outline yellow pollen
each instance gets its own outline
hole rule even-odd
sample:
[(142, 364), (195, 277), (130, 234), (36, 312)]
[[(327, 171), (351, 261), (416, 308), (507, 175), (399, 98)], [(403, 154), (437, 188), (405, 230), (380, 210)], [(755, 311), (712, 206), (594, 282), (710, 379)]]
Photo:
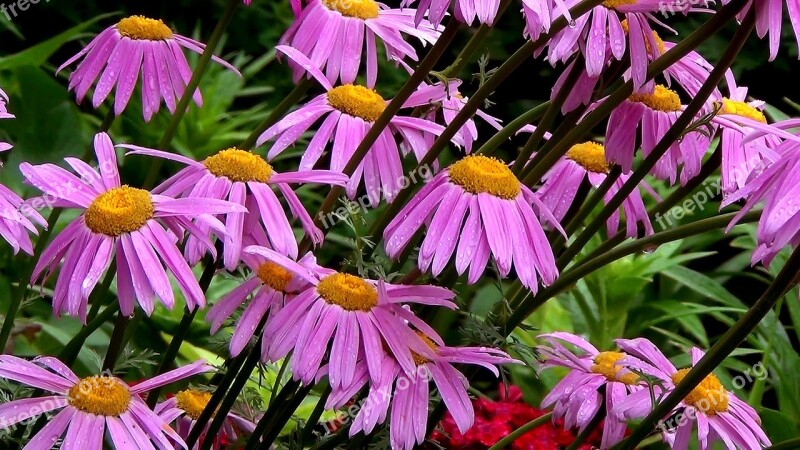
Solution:
[(286, 292), (286, 287), (292, 278), (292, 273), (288, 271), (279, 265), (271, 262), (267, 262), (258, 267), (257, 275), (264, 284), (279, 292)]
[(655, 86), (653, 93), (648, 93), (634, 94), (629, 97), (629, 101), (641, 103), (654, 110), (665, 112), (676, 112), (681, 110), (681, 103), (680, 98), (676, 92), (667, 88), (660, 84)]
[(639, 380), (639, 376), (626, 370), (625, 373), (620, 374), (625, 368), (617, 363), (627, 355), (621, 352), (602, 352), (595, 356), (593, 360), (595, 364), (591, 368), (592, 372), (603, 375), (610, 381), (614, 381), (623, 383), (627, 385), (633, 385), (637, 384)]
[(609, 167), (605, 154), (605, 150), (603, 145), (593, 142), (586, 142), (574, 145), (567, 153), (566, 157), (578, 164), (588, 171), (596, 173), (608, 173)]
[(147, 221), (153, 217), (154, 208), (149, 191), (126, 186), (109, 190), (95, 198), (85, 212), (85, 223), (90, 230), (97, 233), (115, 237), (125, 233), (136, 231), (145, 225)]
[(509, 200), (517, 198), (521, 190), (520, 182), (508, 167), (501, 160), (480, 155), (470, 155), (453, 164), (449, 169), (449, 177), (452, 182), (460, 186), (465, 190), (474, 194), (487, 193), (500, 198)]
[(737, 101), (726, 98), (723, 98), (719, 114), (730, 114), (748, 118), (766, 124), (767, 120), (765, 114), (744, 101)]
[(214, 175), (218, 177), (226, 177), (230, 180), (236, 182), (244, 182), (255, 181), (264, 183), (268, 182), (273, 173), (272, 167), (261, 157), (249, 151), (242, 150), (235, 148), (229, 148), (207, 158), (203, 163), (208, 170)]
[(621, 6), (632, 5), (636, 4), (638, 0), (605, 0), (602, 4), (605, 8), (612, 9), (617, 8)]
[(131, 399), (131, 395), (128, 387), (116, 378), (104, 376), (93, 376), (82, 379), (69, 390), (67, 400), (70, 405), (84, 412), (101, 416), (118, 416), (128, 410)]
[(165, 40), (169, 39), (173, 37), (173, 32), (162, 20), (152, 19), (142, 16), (135, 15), (120, 20), (116, 26), (117, 30), (121, 35), (134, 40), (148, 40), (152, 41)]
[(348, 311), (369, 311), (378, 304), (378, 297), (376, 289), (361, 278), (352, 275), (340, 273), (336, 273), (326, 277), (319, 282), (316, 289), (320, 296), (330, 304), (337, 305)]
[(340, 12), (344, 16), (356, 18), (364, 20), (377, 18), (379, 14), (379, 4), (373, 0), (324, 0), (321, 2), (331, 10)]
[[(435, 352), (437, 351), (437, 346), (428, 336), (418, 331), (415, 333), (421, 338), (423, 342)], [(417, 366), (430, 362), (430, 360), (412, 351), (412, 356), (413, 360)]]
[(210, 392), (205, 392), (191, 389), (179, 392), (175, 396), (177, 403), (177, 407), (185, 412), (191, 419), (196, 420), (198, 419), (209, 402), (212, 395)]
[(330, 89), (327, 94), (327, 98), (329, 105), (343, 113), (360, 118), (368, 122), (375, 122), (384, 111), (386, 104), (385, 100), (374, 90), (358, 85), (347, 84)]
[[(713, 416), (719, 413), (723, 413), (727, 411), (729, 406), (729, 400), (728, 393), (714, 374), (710, 374), (684, 398), (684, 402), (693, 406), (700, 411), (709, 416)], [(671, 377), (674, 383), (679, 384), (691, 369), (687, 368), (678, 371)]]
[[(666, 47), (662, 39), (657, 32), (653, 30), (652, 33), (653, 37), (657, 44), (660, 55), (666, 52)], [(625, 33), (629, 33), (629, 29), (627, 19), (621, 20), (621, 25)], [(645, 40), (646, 50), (650, 53), (652, 53), (651, 45), (649, 40)]]

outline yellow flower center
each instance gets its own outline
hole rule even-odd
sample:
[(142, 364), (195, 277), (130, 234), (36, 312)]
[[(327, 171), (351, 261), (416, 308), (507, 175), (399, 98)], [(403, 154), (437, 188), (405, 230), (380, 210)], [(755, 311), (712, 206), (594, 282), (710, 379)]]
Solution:
[(320, 281), (317, 287), (317, 292), (330, 304), (337, 305), (348, 311), (369, 311), (378, 304), (378, 297), (376, 289), (371, 285), (361, 278), (352, 275), (340, 273), (336, 273), (326, 277)]
[(286, 292), (286, 287), (292, 278), (292, 273), (288, 271), (279, 265), (271, 262), (267, 262), (258, 267), (257, 275), (264, 284), (279, 292)]
[(255, 181), (264, 183), (268, 182), (273, 174), (272, 168), (262, 157), (251, 152), (234, 148), (229, 148), (207, 158), (203, 163), (208, 170), (217, 177), (226, 177), (230, 180), (236, 182), (244, 182)]
[(377, 18), (379, 14), (379, 6), (377, 2), (373, 0), (322, 0), (323, 4), (331, 10), (340, 12), (344, 16), (362, 19), (362, 20), (373, 19)]
[[(653, 37), (657, 44), (660, 55), (666, 52), (666, 47), (662, 39), (657, 32), (653, 30), (652, 33)], [(621, 20), (621, 25), (625, 33), (629, 33), (629, 28), (628, 24), (627, 19)], [(646, 50), (650, 53), (652, 53), (651, 45), (649, 40), (645, 40)]]
[(93, 376), (82, 379), (68, 391), (68, 403), (80, 411), (101, 416), (118, 416), (127, 410), (131, 400), (131, 394), (127, 386), (116, 378), (104, 376)]
[(583, 167), (588, 171), (596, 173), (608, 173), (609, 167), (605, 154), (605, 150), (603, 145), (593, 142), (586, 142), (574, 145), (567, 153), (566, 157)]
[(676, 92), (667, 88), (660, 84), (655, 86), (653, 93), (648, 93), (634, 94), (628, 99), (631, 101), (641, 103), (654, 110), (665, 112), (673, 112), (680, 111), (681, 107), (681, 103), (680, 98)]
[(763, 112), (759, 110), (747, 103), (742, 101), (737, 101), (726, 98), (723, 98), (719, 114), (728, 114), (741, 116), (763, 123), (767, 123), (767, 119)]
[[(423, 341), (429, 347), (435, 352), (437, 351), (437, 346), (428, 336), (418, 331), (416, 333)], [(412, 356), (413, 360), (417, 366), (430, 362), (430, 360), (412, 351)]]
[(602, 4), (605, 8), (612, 9), (617, 8), (621, 6), (632, 5), (636, 4), (638, 0), (605, 0)]
[[(684, 402), (693, 406), (710, 417), (727, 411), (729, 406), (729, 400), (728, 393), (714, 374), (710, 374), (684, 398)], [(679, 384), (691, 369), (687, 368), (678, 371), (671, 377), (674, 383)]]
[(126, 186), (122, 186), (110, 190), (100, 195), (90, 204), (85, 213), (85, 223), (90, 230), (97, 233), (115, 237), (125, 233), (136, 231), (145, 225), (147, 221), (153, 217), (154, 208), (149, 191)]
[(368, 122), (375, 122), (383, 112), (386, 105), (385, 100), (374, 90), (358, 85), (347, 84), (333, 88), (327, 94), (327, 98), (329, 105), (343, 113), (360, 118)]
[(175, 396), (177, 403), (177, 407), (185, 412), (188, 416), (194, 420), (198, 419), (209, 402), (212, 395), (210, 392), (205, 392), (191, 389), (179, 392)]
[(465, 190), (474, 194), (487, 193), (497, 197), (509, 200), (516, 198), (521, 191), (520, 182), (508, 167), (501, 160), (480, 155), (470, 155), (453, 164), (449, 169), (449, 177), (452, 182), (460, 186)]
[(142, 16), (135, 15), (120, 20), (116, 26), (117, 30), (121, 35), (134, 40), (148, 40), (152, 41), (165, 40), (169, 39), (173, 37), (173, 32), (162, 20), (152, 19)]
[(603, 375), (610, 381), (614, 381), (623, 383), (627, 385), (633, 385), (637, 384), (639, 380), (639, 376), (626, 370), (624, 374), (620, 374), (625, 368), (617, 363), (627, 355), (621, 352), (601, 352), (593, 358), (594, 364), (591, 368), (591, 372)]

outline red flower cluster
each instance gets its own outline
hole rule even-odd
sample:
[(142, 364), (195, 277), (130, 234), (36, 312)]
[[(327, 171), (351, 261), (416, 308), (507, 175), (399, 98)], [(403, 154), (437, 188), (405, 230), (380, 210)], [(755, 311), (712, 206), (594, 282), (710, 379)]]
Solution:
[[(507, 389), (501, 385), (498, 402), (483, 398), (473, 400), (476, 415), (474, 426), (464, 435), (460, 434), (453, 419), (448, 413), (430, 437), (445, 449), (476, 450), (485, 450), (492, 446), (515, 430), (546, 413), (525, 403), (520, 389), (514, 385)], [(555, 424), (549, 422), (526, 433), (510, 445), (511, 450), (555, 450), (566, 447), (574, 441), (576, 434), (565, 429), (560, 421)], [(590, 450), (600, 445), (602, 427), (597, 427), (584, 444), (579, 447), (580, 450)]]

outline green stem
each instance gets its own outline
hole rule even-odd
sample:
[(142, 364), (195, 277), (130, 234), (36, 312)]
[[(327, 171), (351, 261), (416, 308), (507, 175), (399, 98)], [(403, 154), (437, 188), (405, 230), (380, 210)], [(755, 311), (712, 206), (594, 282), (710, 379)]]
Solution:
[(513, 443), (520, 437), (530, 431), (549, 422), (552, 416), (552, 411), (532, 420), (521, 427), (515, 430), (492, 446), (487, 450), (500, 450), (509, 446)]
[[(167, 150), (177, 132), (179, 125), (187, 112), (194, 93), (197, 89), (227, 28), (233, 19), (235, 13), (241, 2), (237, 0), (228, 0), (225, 10), (208, 40), (205, 48), (199, 59), (190, 79), (162, 136), (157, 148), (163, 150)], [(152, 162), (143, 186), (152, 186), (163, 163), (163, 159), (156, 159)]]
[(740, 320), (735, 323), (723, 336), (687, 374), (668, 396), (652, 410), (642, 422), (633, 430), (632, 434), (615, 448), (622, 450), (633, 450), (639, 442), (648, 436), (654, 428), (657, 422), (670, 413), (676, 406), (738, 347), (772, 309), (775, 305), (797, 282), (797, 277), (800, 270), (800, 249), (795, 249), (779, 273), (761, 297)]
[[(749, 36), (752, 27), (746, 22), (739, 28), (719, 62), (714, 67), (709, 76), (692, 100), (648, 156), (601, 211), (558, 259), (557, 266), (563, 268), (576, 256), (608, 219), (623, 203), (632, 192), (637, 189), (639, 184), (692, 122), (723, 78)], [(744, 4), (745, 0), (738, 0), (730, 3), (716, 14), (707, 23), (717, 20), (732, 19)], [(678, 48), (677, 46), (659, 60)], [(720, 27), (726, 22), (720, 22)], [(601, 105), (595, 112), (601, 109)]]
[(72, 366), (78, 355), (84, 343), (87, 338), (115, 315), (119, 310), (119, 304), (115, 302), (108, 306), (86, 325), (82, 327), (79, 331), (62, 349), (58, 355), (58, 359), (68, 366)]
[[(582, 278), (615, 261), (627, 256), (673, 241), (700, 234), (727, 226), (737, 213), (730, 213), (698, 221), (646, 237), (615, 248), (592, 259), (577, 265), (572, 269), (565, 272), (550, 286), (528, 301), (523, 304), (514, 312), (506, 325), (506, 330), (508, 334), (521, 323), (540, 306)], [(738, 223), (742, 224), (758, 221), (762, 211), (753, 211), (744, 216)]]
[(125, 336), (127, 328), (132, 319), (119, 312), (118, 312), (117, 317), (109, 344), (103, 366), (103, 370), (113, 371), (117, 360), (124, 347), (126, 341)]
[(313, 430), (318, 423), (325, 409), (325, 405), (332, 391), (332, 387), (327, 386), (320, 398), (317, 404), (312, 412), (301, 433), (299, 442), (300, 448), (303, 448), (304, 442), (309, 441), (313, 434)]
[[(346, 176), (352, 176), (366, 155), (394, 117), (400, 110), (408, 99), (424, 81), (449, 46), (460, 28), (460, 24), (455, 18), (451, 18), (441, 36), (420, 63), (414, 72), (387, 106), (365, 135), (342, 171)], [(345, 188), (338, 186), (333, 186), (323, 202), (319, 212), (314, 218), (316, 225), (320, 226), (320, 218), (325, 217), (335, 206)], [(306, 236), (300, 244), (300, 254), (305, 254), (311, 247), (311, 240)]]

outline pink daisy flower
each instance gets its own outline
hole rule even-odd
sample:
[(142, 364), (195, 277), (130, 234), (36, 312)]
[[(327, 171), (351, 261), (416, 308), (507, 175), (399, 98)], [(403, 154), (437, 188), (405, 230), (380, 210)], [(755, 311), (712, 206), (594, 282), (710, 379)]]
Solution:
[(427, 13), (428, 19), (435, 25), (440, 25), (447, 13), (449, 7), (452, 3), (455, 16), (457, 20), (468, 25), (472, 25), (477, 19), (480, 24), (493, 25), (499, 10), (500, 0), (404, 0), (401, 4), (404, 8), (418, 2), (417, 7), (415, 21), (418, 24), (422, 23)]
[[(607, 157), (609, 161), (621, 165), (624, 172), (631, 172), (636, 146), (637, 133), (641, 133), (641, 147), (645, 157), (649, 154), (675, 122), (684, 108), (677, 93), (662, 85), (656, 85), (652, 91), (640, 91), (635, 93), (614, 110), (609, 117), (606, 136)], [(687, 134), (673, 144), (652, 170), (653, 175), (674, 184), (678, 176), (678, 168), (681, 167), (680, 180), (683, 185), (699, 173), (703, 158), (710, 144), (710, 138), (698, 132), (692, 132)]]
[[(722, 182), (723, 195), (728, 195), (744, 187), (752, 176), (759, 174), (770, 162), (770, 157), (782, 141), (781, 137), (794, 139), (795, 136), (767, 124), (767, 119), (763, 112), (764, 101), (747, 101), (747, 87), (737, 87), (732, 71), (728, 71), (726, 75), (730, 96), (719, 99), (717, 113), (713, 120), (721, 128)], [(760, 132), (758, 136), (751, 138), (756, 132)]]
[[(553, 166), (543, 178), (544, 183), (535, 193), (558, 220), (563, 220), (570, 208), (584, 179), (588, 179), (590, 184), (596, 188), (606, 180), (609, 169), (604, 145), (593, 142), (585, 142), (574, 146)], [(626, 220), (626, 236), (634, 238), (638, 236), (638, 223), (643, 224), (647, 236), (654, 232), (640, 192), (638, 188), (624, 200), (622, 207)], [(623, 173), (604, 196), (604, 200), (607, 204), (628, 180), (630, 176)], [(609, 236), (616, 234), (620, 221), (620, 212), (615, 212), (607, 221), (607, 231)], [(646, 190), (650, 187), (643, 183), (642, 187)]]
[[(714, 374), (710, 374), (672, 411), (676, 415), (674, 419), (661, 424), (663, 439), (675, 450), (685, 450), (689, 448), (693, 429), (696, 422), (700, 450), (712, 449), (714, 441), (722, 441), (728, 450), (742, 449), (757, 450), (772, 444), (761, 428), (761, 422), (755, 410), (726, 389)], [(660, 383), (653, 387), (654, 393), (649, 389), (642, 389), (631, 394), (624, 400), (615, 404), (610, 414), (622, 419), (640, 418), (648, 414), (653, 406), (652, 399), (667, 396), (692, 368), (678, 370), (658, 349), (654, 344), (643, 338), (629, 340), (620, 339), (616, 341), (622, 350), (636, 358), (627, 357), (621, 361), (623, 365), (657, 379)], [(691, 353), (692, 366), (696, 364), (705, 354), (700, 349), (692, 348)]]
[[(569, 429), (577, 427), (581, 433), (591, 423), (605, 402), (606, 411), (611, 411), (631, 393), (643, 389), (639, 382), (639, 376), (624, 367), (620, 362), (628, 357), (625, 353), (612, 351), (601, 352), (585, 339), (569, 333), (556, 332), (537, 336), (548, 345), (536, 347), (543, 361), (543, 368), (556, 367), (565, 367), (572, 370), (543, 398), (541, 408), (554, 408), (553, 421), (564, 420), (564, 428)], [(607, 449), (622, 440), (627, 428), (626, 423), (618, 418), (608, 415), (604, 423), (601, 448)], [(570, 344), (578, 349), (577, 353), (565, 347), (563, 343)], [(605, 394), (601, 393), (601, 388), (605, 389)]]
[[(11, 245), (15, 255), (21, 250), (33, 256), (33, 246), (28, 233), (39, 235), (34, 223), (46, 228), (47, 224), (45, 220), (38, 211), (26, 204), (21, 197), (4, 185), (0, 184), (0, 236)], [(15, 116), (7, 111), (8, 95), (0, 88), (0, 119), (13, 119)], [(0, 142), (0, 153), (10, 150), (12, 145), (5, 142)]]
[[(236, 148), (225, 149), (201, 162), (176, 154), (130, 145), (120, 145), (133, 150), (128, 154), (141, 154), (179, 162), (188, 166), (153, 190), (157, 194), (188, 199), (214, 199), (225, 200), (243, 206), (239, 210), (228, 212), (224, 217), (224, 242), (223, 259), (226, 269), (234, 270), (240, 262), (243, 239), (248, 238), (256, 242), (268, 244), (277, 251), (292, 258), (297, 258), (298, 246), (291, 224), (274, 189), (279, 190), (293, 216), (301, 221), (302, 227), (315, 244), (320, 244), (325, 238), (289, 184), (314, 183), (344, 186), (348, 178), (337, 172), (322, 170), (304, 170), (297, 172), (278, 173), (260, 156), (249, 151)], [(186, 258), (190, 264), (196, 264), (208, 250), (215, 251), (202, 244), (203, 240), (189, 236), (186, 247)], [(198, 223), (198, 227), (203, 236), (210, 236), (215, 230), (210, 224)]]
[[(276, 49), (303, 66), (328, 92), (315, 98), (287, 116), (263, 133), (256, 142), (258, 146), (270, 140), (276, 140), (268, 152), (268, 159), (272, 159), (294, 143), (318, 121), (323, 121), (300, 159), (300, 170), (309, 170), (315, 166), (330, 143), (330, 170), (342, 172), (375, 120), (380, 116), (388, 102), (375, 91), (363, 86), (348, 84), (334, 88), (304, 56), (290, 47), (281, 46)], [(419, 161), (428, 152), (429, 136), (439, 135), (444, 130), (442, 126), (423, 118), (396, 115), (364, 158), (347, 184), (347, 196), (354, 199), (363, 180), (372, 205), (376, 205), (383, 197), (390, 203), (402, 188), (403, 172), (401, 156), (407, 150), (413, 152)], [(444, 97), (444, 86), (439, 89), (423, 90), (412, 95), (403, 106), (407, 108), (433, 102)], [(399, 149), (395, 138), (400, 137), (402, 143)], [(464, 144), (455, 137), (456, 144)]]
[(392, 258), (398, 257), (423, 225), (427, 228), (418, 257), (419, 268), (424, 271), (430, 269), (434, 276), (440, 275), (455, 252), (456, 271), (461, 275), (469, 268), (468, 283), (474, 284), (484, 272), (491, 255), (502, 277), (508, 276), (513, 265), (522, 284), (535, 292), (540, 281), (545, 286), (551, 284), (558, 276), (553, 254), (536, 213), (561, 231), (557, 220), (532, 191), (520, 182), (502, 161), (480, 155), (470, 155), (444, 170), (418, 192), (387, 227), (384, 234), (386, 253)]
[(764, 203), (764, 208), (757, 229), (757, 246), (751, 258), (752, 265), (761, 262), (767, 266), (780, 251), (787, 246), (797, 247), (800, 243), (800, 208), (798, 188), (800, 188), (800, 144), (794, 141), (786, 141), (773, 152), (767, 153), (771, 161), (762, 173), (752, 176), (745, 186), (724, 199), (720, 206), (724, 207), (744, 198), (748, 201), (728, 226), (728, 231), (758, 204)]
[[(362, 53), (366, 52), (366, 74), (368, 87), (373, 87), (377, 79), (377, 35), (383, 42), (388, 59), (398, 60), (409, 58), (417, 62), (418, 58), (414, 47), (404, 40), (403, 34), (418, 38), (423, 45), (436, 43), (441, 30), (426, 20), (421, 20), (418, 26), (415, 22), (416, 10), (408, 8), (393, 9), (374, 0), (308, 0), (307, 5), (281, 39), (280, 43), (291, 46), (309, 58), (314, 66), (325, 71), (330, 83), (353, 84), (357, 78), (362, 59)], [(305, 70), (298, 68), (296, 78), (300, 77)]]
[[(599, 76), (606, 66), (608, 55), (607, 49), (610, 48), (610, 56), (619, 61), (629, 49), (631, 64), (631, 74), (635, 89), (644, 85), (649, 61), (648, 49), (652, 52), (660, 47), (650, 24), (661, 23), (654, 15), (669, 8), (682, 7), (678, 11), (683, 11), (683, 0), (615, 0), (607, 1), (595, 7), (588, 13), (574, 19), (569, 16), (568, 9), (577, 5), (581, 0), (525, 0), (526, 35), (538, 37), (539, 32), (532, 27), (541, 26), (547, 18), (554, 19), (553, 11), (557, 11), (557, 16), (566, 15), (575, 25), (566, 28), (555, 35), (548, 44), (548, 60), (553, 64), (560, 61), (565, 62), (579, 50), (585, 57), (587, 73), (593, 77)], [(684, 12), (699, 10), (692, 7)]]
[(104, 446), (104, 434), (108, 432), (115, 447), (120, 449), (137, 448), (173, 449), (172, 441), (186, 448), (185, 443), (166, 421), (150, 410), (140, 395), (147, 391), (214, 370), (202, 360), (150, 379), (131, 387), (118, 378), (102, 375), (79, 379), (63, 362), (51, 357), (38, 357), (31, 362), (14, 356), (2, 355), (0, 359), (0, 377), (52, 393), (53, 395), (17, 400), (0, 405), (0, 424), (8, 427), (41, 414), (61, 410), (25, 445), (24, 450), (50, 450), (58, 439), (62, 439), (62, 448), (74, 448), (90, 450), (102, 450)]
[[(153, 411), (166, 423), (171, 424), (176, 421), (175, 430), (180, 437), (185, 439), (196, 424), (198, 419), (211, 399), (212, 393), (195, 389), (188, 389), (179, 392), (172, 397), (157, 405)], [(215, 450), (222, 450), (229, 448), (227, 444), (231, 442), (235, 442), (244, 434), (251, 434), (256, 426), (253, 422), (229, 411), (222, 425), (219, 436), (214, 438), (211, 448)], [(206, 436), (210, 423), (206, 422), (202, 436)], [(201, 438), (193, 448), (198, 449), (200, 444), (205, 438)], [(177, 441), (179, 445), (184, 441)]]
[(369, 435), (376, 426), (384, 422), (391, 406), (389, 431), (391, 448), (395, 450), (410, 450), (423, 443), (426, 435), (430, 393), (432, 381), (461, 433), (465, 433), (473, 426), (475, 413), (467, 391), (469, 384), (467, 378), (452, 364), (468, 364), (484, 367), (499, 377), (497, 365), (520, 363), (501, 350), (487, 347), (449, 347), (435, 342), (423, 334), (418, 334), (434, 354), (429, 356), (414, 355), (415, 371), (405, 372), (392, 357), (388, 356), (383, 360), (382, 376), (380, 380), (371, 380), (363, 364), (358, 366), (358, 372), (353, 384), (339, 391), (334, 391), (328, 401), (327, 408), (339, 409), (366, 385), (370, 384), (368, 395), (360, 404), (361, 408), (353, 421), (349, 433), (351, 437), (361, 432)]
[[(300, 292), (311, 286), (307, 281), (278, 265), (257, 254), (242, 253), (242, 260), (251, 272), (245, 282), (224, 296), (207, 311), (206, 319), (211, 325), (211, 333), (215, 334), (237, 309), (252, 296), (249, 304), (237, 321), (230, 344), (230, 352), (232, 356), (237, 356), (253, 338), (254, 331), (265, 315), (272, 317)], [(311, 270), (316, 267), (316, 258), (309, 252), (297, 263)]]
[(101, 132), (95, 136), (94, 145), (100, 169), (100, 173), (77, 158), (64, 158), (80, 177), (52, 164), (32, 165), (24, 162), (19, 167), (27, 181), (45, 194), (56, 199), (55, 207), (76, 208), (84, 211), (56, 237), (40, 256), (31, 278), (31, 283), (44, 282), (64, 260), (54, 288), (53, 309), (56, 315), (66, 312), (85, 321), (88, 297), (111, 263), (112, 258), (116, 258), (117, 286), (121, 313), (132, 315), (136, 301), (149, 316), (153, 311), (155, 296), (168, 308), (174, 307), (175, 298), (167, 271), (173, 275), (190, 308), (205, 307), (205, 298), (191, 269), (177, 249), (175, 232), (182, 238), (182, 229), (195, 230), (192, 219), (219, 230), (223, 226), (210, 215), (244, 211), (242, 206), (215, 199), (176, 199), (121, 184), (114, 147), (108, 135)]
[(309, 385), (317, 377), (329, 343), (331, 347), (327, 371), (330, 384), (335, 389), (350, 385), (354, 379), (359, 358), (366, 359), (369, 374), (374, 382), (383, 376), (381, 362), (388, 350), (404, 370), (412, 372), (415, 366), (413, 354), (432, 356), (431, 349), (417, 336), (409, 325), (431, 336), (441, 346), (442, 341), (428, 325), (402, 304), (421, 304), (455, 309), (454, 293), (448, 289), (425, 285), (417, 286), (395, 285), (337, 272), (323, 268), (308, 269), (268, 249), (261, 247), (248, 247), (248, 252), (260, 255), (294, 273), (311, 284), (291, 301), (292, 307), (282, 309), (267, 323), (262, 354), (267, 360), (276, 361), (292, 352), (291, 366), (294, 377)]
[[(162, 21), (141, 16), (130, 16), (107, 28), (96, 37), (82, 50), (59, 67), (58, 72), (77, 61), (83, 59), (69, 78), (69, 89), (75, 92), (78, 103), (82, 101), (91, 86), (96, 83), (91, 105), (97, 109), (115, 87), (114, 113), (120, 115), (129, 102), (141, 73), (142, 102), (144, 119), (147, 123), (159, 109), (162, 99), (171, 112), (175, 111), (177, 103), (183, 95), (192, 73), (185, 56), (183, 48), (199, 54), (203, 52), (205, 45), (175, 33)], [(239, 75), (235, 68), (217, 57), (212, 57), (215, 61)], [(198, 89), (192, 96), (198, 106), (202, 106), (202, 98)]]

